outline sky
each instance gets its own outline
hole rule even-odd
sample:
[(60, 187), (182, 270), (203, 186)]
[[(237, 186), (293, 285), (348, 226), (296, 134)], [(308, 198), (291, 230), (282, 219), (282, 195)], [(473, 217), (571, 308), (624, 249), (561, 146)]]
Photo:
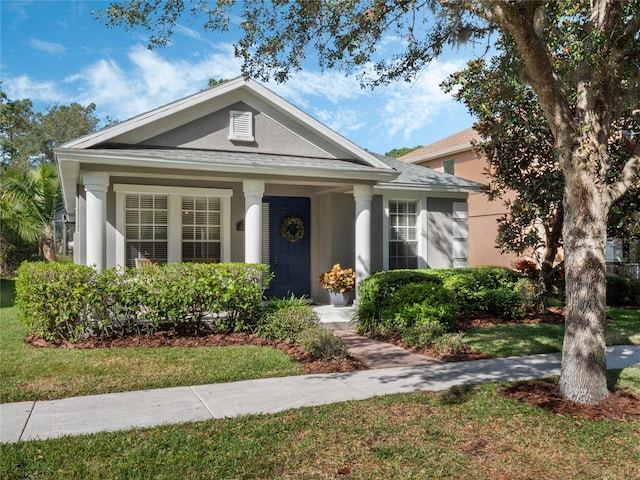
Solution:
[[(98, 118), (121, 121), (187, 96), (207, 87), (209, 78), (230, 79), (240, 75), (241, 62), (234, 56), (233, 44), (241, 37), (233, 25), (229, 32), (204, 32), (201, 26), (186, 19), (177, 26), (169, 46), (148, 50), (144, 29), (128, 32), (121, 28), (108, 28), (91, 13), (109, 4), (102, 1), (23, 1), (1, 0), (0, 8), (0, 80), (9, 100), (30, 99), (38, 112), (56, 104), (67, 105), (74, 102), (84, 105), (95, 103)], [(465, 107), (443, 92), (439, 85), (450, 74), (463, 68), (472, 53), (463, 50), (450, 53), (429, 66), (411, 83), (402, 81), (373, 90), (361, 88), (357, 78), (338, 71), (323, 71), (311, 63), (284, 84), (271, 82), (263, 84), (288, 101), (358, 145), (376, 153), (385, 153), (394, 148), (429, 144), (471, 126), (474, 120), (468, 114)], [(402, 47), (402, 39), (389, 35), (383, 42), (384, 54), (393, 52)]]

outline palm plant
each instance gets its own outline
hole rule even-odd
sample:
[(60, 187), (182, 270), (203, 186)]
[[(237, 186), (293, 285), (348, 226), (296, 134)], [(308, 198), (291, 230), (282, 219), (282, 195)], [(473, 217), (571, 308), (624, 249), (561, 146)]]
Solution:
[(38, 251), (48, 261), (55, 261), (55, 254), (53, 228), (53, 223), (56, 211), (62, 207), (62, 200), (56, 168), (52, 164), (44, 163), (27, 172), (12, 168), (3, 174), (0, 186), (0, 219), (4, 236), (10, 232), (26, 242), (36, 242), (38, 246)]

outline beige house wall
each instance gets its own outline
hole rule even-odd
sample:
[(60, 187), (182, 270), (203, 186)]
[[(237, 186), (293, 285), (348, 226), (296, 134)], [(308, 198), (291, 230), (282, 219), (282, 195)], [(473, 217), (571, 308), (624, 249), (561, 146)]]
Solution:
[[(498, 231), (498, 225), (497, 220), (507, 212), (504, 201), (513, 195), (507, 195), (498, 200), (490, 201), (485, 194), (472, 194), (468, 196), (469, 218), (469, 266), (500, 266), (511, 267), (519, 258), (514, 254), (503, 254), (496, 246), (496, 239)], [(485, 173), (486, 163), (483, 159), (477, 158), (469, 145), (468, 149), (454, 153), (441, 156), (435, 156), (424, 161), (414, 161), (418, 165), (427, 166), (440, 172), (444, 171), (443, 162), (447, 160), (454, 160), (454, 174), (458, 177), (484, 184), (488, 183)]]

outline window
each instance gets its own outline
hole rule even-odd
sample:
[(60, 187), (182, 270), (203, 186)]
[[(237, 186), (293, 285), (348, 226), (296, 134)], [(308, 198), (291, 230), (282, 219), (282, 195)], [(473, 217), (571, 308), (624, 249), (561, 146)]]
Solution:
[(453, 159), (443, 160), (443, 172), (447, 174), (454, 175), (455, 175), (455, 160)]
[(237, 111), (231, 110), (230, 113), (229, 140), (252, 142), (254, 141), (252, 112), (248, 111)]
[(398, 269), (407, 268), (412, 269), (417, 268), (417, 202), (413, 201), (389, 201), (389, 269)]
[(114, 184), (113, 188), (116, 196), (115, 261), (116, 265), (135, 266), (135, 258), (146, 258), (155, 259), (160, 262), (175, 263), (184, 261), (203, 260), (226, 262), (230, 261), (231, 252), (230, 241), (230, 209), (233, 190), (229, 189), (182, 187), (174, 186), (122, 184)]
[(181, 204), (182, 220), (182, 262), (204, 259), (219, 261), (221, 256), (221, 198), (201, 196), (182, 196)]
[(167, 195), (141, 194), (126, 194), (125, 211), (126, 265), (131, 267), (135, 265), (135, 258), (142, 258), (155, 259), (161, 262), (166, 262), (168, 253), (168, 218)]

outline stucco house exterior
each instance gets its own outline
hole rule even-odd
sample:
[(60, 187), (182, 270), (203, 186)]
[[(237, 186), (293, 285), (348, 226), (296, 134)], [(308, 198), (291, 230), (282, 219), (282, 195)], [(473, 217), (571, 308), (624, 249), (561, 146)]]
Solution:
[(135, 258), (149, 258), (161, 262), (209, 261), (267, 263), (276, 277), (267, 294), (272, 296), (307, 295), (316, 303), (328, 303), (328, 295), (315, 280), (335, 263), (354, 268), (359, 282), (375, 271), (393, 268), (441, 268), (467, 265), (467, 196), (481, 187), (474, 182), (368, 152), (344, 138), (257, 82), (237, 78), (70, 142), (55, 151), (68, 218), (75, 223), (74, 263), (93, 265), (98, 269), (135, 265)]
[[(477, 157), (472, 149), (472, 141), (480, 139), (478, 135), (473, 128), (468, 128), (423, 147), (415, 150), (398, 158), (403, 162), (428, 167), (440, 172), (445, 172), (472, 181), (486, 185), (488, 181), (484, 173), (487, 166), (485, 159)], [(496, 239), (498, 231), (498, 225), (497, 220), (508, 212), (503, 200), (511, 197), (507, 194), (501, 200), (490, 201), (487, 196), (479, 192), (471, 192), (468, 201), (469, 249), (468, 261), (470, 266), (497, 266), (512, 267), (518, 258), (516, 254), (502, 253), (496, 246)]]

